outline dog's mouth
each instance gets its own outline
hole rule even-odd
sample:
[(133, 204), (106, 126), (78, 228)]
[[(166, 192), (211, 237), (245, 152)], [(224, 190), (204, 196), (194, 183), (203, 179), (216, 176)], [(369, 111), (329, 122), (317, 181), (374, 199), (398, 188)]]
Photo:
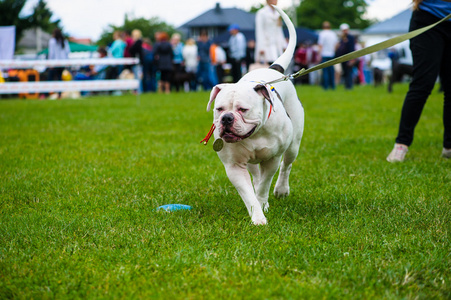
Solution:
[(251, 136), (254, 132), (257, 126), (255, 126), (246, 134), (241, 136), (234, 134), (230, 128), (223, 128), (225, 129), (221, 132), (220, 136), (225, 142), (230, 143), (235, 143), (247, 138)]

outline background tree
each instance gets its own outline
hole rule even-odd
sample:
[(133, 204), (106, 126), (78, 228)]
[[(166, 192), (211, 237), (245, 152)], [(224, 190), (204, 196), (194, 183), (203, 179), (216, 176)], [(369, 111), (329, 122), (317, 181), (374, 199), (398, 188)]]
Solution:
[(52, 12), (47, 8), (47, 4), (45, 0), (40, 0), (35, 6), (31, 15), (27, 18), (29, 23), (31, 27), (40, 27), (44, 31), (51, 34), (56, 27), (62, 29), (60, 25), (60, 20), (58, 19), (52, 21), (53, 12)]
[(20, 14), (27, 0), (0, 0), (0, 26), (16, 26), (16, 45), (23, 35), (24, 30), (31, 28), (27, 17), (21, 17)]
[(41, 0), (36, 4), (31, 15), (26, 16), (22, 16), (21, 12), (26, 4), (27, 0), (0, 0), (0, 26), (16, 26), (16, 45), (22, 38), (25, 30), (32, 28), (40, 27), (45, 32), (51, 33), (55, 27), (59, 26), (60, 20), (51, 21), (53, 13), (48, 9), (45, 1)]
[(368, 5), (365, 0), (302, 0), (297, 10), (297, 19), (300, 26), (312, 29), (321, 29), (323, 21), (327, 20), (331, 23), (333, 28), (338, 28), (341, 23), (347, 23), (351, 28), (360, 29), (366, 28), (374, 22), (373, 20), (369, 20), (364, 17)]
[(163, 31), (168, 32), (169, 36), (176, 31), (174, 27), (162, 21), (158, 17), (154, 17), (150, 19), (141, 18), (133, 19), (129, 19), (128, 15), (125, 15), (124, 24), (120, 26), (109, 25), (107, 29), (103, 31), (100, 38), (97, 42), (97, 45), (105, 46), (111, 44), (113, 41), (113, 34), (115, 30), (127, 31), (131, 32), (132, 30), (137, 29), (141, 30), (144, 38), (148, 38), (154, 41), (154, 36), (156, 32)]

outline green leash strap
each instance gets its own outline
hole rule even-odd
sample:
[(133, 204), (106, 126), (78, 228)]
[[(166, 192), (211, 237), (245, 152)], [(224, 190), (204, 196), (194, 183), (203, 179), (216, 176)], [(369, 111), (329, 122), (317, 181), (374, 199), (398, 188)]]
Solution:
[(269, 84), (296, 78), (307, 74), (336, 64), (344, 62), (361, 57), (365, 55), (369, 54), (385, 49), (402, 42), (417, 36), (432, 28), (441, 23), (451, 18), (451, 13), (449, 15), (435, 23), (405, 34), (395, 37), (374, 45), (369, 47), (358, 50), (333, 59), (317, 65), (311, 68), (307, 69), (302, 69), (296, 73), (289, 75), (283, 77), (277, 80), (266, 83)]

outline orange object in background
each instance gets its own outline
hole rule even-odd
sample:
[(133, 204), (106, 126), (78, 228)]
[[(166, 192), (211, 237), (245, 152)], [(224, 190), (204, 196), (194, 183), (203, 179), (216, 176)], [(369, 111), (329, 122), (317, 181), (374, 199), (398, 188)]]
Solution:
[[(39, 78), (39, 74), (40, 73), (35, 70), (31, 69), (26, 69), (28, 70), (10, 70), (8, 71), (8, 75), (10, 79), (17, 78), (17, 81), (25, 82), (32, 81), (39, 81), (40, 77)], [(31, 99), (38, 99), (39, 97), (39, 93), (20, 93), (18, 98)]]

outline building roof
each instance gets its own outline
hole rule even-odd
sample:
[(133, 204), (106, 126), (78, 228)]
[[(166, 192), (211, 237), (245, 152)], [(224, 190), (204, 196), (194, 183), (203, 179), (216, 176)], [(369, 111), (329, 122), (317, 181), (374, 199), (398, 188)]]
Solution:
[(373, 25), (364, 30), (363, 33), (368, 35), (372, 34), (376, 35), (383, 34), (394, 34), (407, 33), (409, 30), (409, 26), (410, 20), (412, 13), (412, 9), (407, 9), (389, 19), (386, 20)]
[(181, 27), (203, 27), (207, 26), (216, 27), (227, 27), (231, 24), (237, 24), (242, 30), (247, 29), (255, 29), (255, 14), (249, 13), (240, 9), (234, 8), (222, 8), (219, 3), (216, 3), (216, 7), (209, 10), (188, 22), (182, 25)]

